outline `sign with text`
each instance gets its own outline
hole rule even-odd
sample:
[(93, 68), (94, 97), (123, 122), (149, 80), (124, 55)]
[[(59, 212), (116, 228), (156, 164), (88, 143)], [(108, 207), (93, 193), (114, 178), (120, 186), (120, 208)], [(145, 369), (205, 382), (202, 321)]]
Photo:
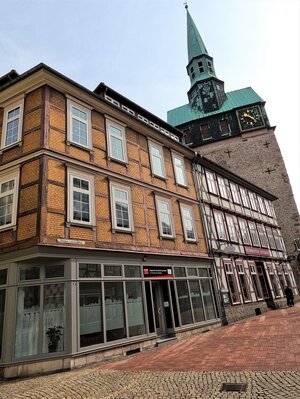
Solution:
[(143, 270), (144, 277), (151, 278), (172, 278), (173, 276), (172, 272), (172, 268), (166, 267), (155, 267), (145, 266), (144, 265)]
[(252, 247), (245, 246), (245, 253), (248, 255), (266, 256), (270, 256), (270, 253), (268, 249), (267, 249)]

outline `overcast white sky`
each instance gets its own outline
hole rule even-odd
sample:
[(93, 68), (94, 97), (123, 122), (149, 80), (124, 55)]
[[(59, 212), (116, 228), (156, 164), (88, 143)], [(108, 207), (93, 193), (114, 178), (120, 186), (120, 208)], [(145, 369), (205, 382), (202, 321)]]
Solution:
[[(187, 92), (190, 86), (186, 71), (187, 57), (186, 34), (186, 13), (181, 0), (10, 0), (1, 3), (0, 46), (0, 77), (13, 68), (22, 73), (39, 63), (43, 62), (86, 87), (92, 90), (102, 81), (159, 117), (166, 119), (168, 110), (187, 103)], [(189, 9), (210, 54), (213, 58), (217, 76), (225, 82), (225, 90), (229, 91), (250, 86), (265, 100), (270, 123), (277, 126), (276, 135), (283, 154), (298, 205), (300, 210), (300, 80), (300, 0), (188, 0)]]

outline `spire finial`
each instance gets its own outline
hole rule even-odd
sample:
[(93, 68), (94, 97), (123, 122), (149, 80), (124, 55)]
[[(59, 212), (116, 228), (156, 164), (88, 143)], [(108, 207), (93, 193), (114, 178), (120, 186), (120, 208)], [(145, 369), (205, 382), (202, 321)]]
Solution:
[(187, 1), (184, 1), (184, 5), (186, 9), (188, 9), (188, 5)]

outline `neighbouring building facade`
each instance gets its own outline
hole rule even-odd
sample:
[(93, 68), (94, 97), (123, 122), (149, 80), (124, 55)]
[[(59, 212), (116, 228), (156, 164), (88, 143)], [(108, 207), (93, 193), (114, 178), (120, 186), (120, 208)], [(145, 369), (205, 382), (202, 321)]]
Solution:
[[(188, 92), (188, 103), (168, 112), (168, 122), (184, 132), (186, 144), (207, 158), (241, 176), (245, 179), (273, 194), (278, 198), (274, 203), (274, 207), (286, 246), (287, 252), (292, 260), (300, 253), (295, 250), (295, 241), (300, 238), (300, 219), (287, 172), (275, 134), (275, 127), (270, 125), (265, 108), (265, 101), (250, 87), (225, 93), (224, 82), (217, 77), (214, 67), (213, 59), (209, 54), (205, 45), (190, 14), (187, 9), (187, 31), (188, 59), (187, 72), (192, 86)], [(300, 286), (300, 261), (299, 257), (291, 262), (298, 287)]]
[(45, 65), (41, 64), (21, 75), (13, 71), (0, 79), (0, 363), (1, 375), (8, 378), (40, 372), (67, 369), (121, 354), (128, 354), (154, 345), (164, 338), (185, 336), (221, 325), (212, 259), (208, 254), (192, 167), (195, 152), (181, 144), (182, 133), (103, 84), (99, 85), (93, 93)]
[(268, 308), (274, 308), (287, 305), (284, 296), (284, 288), (287, 284), (293, 291), (296, 296), (298, 293), (292, 269), (287, 259), (287, 254), (273, 205), (277, 198), (204, 157), (198, 155), (194, 165), (196, 173), (202, 212), (204, 216), (206, 233), (209, 245), (210, 255), (214, 257), (216, 264), (216, 277), (223, 301), (223, 323), (229, 323), (263, 312)]

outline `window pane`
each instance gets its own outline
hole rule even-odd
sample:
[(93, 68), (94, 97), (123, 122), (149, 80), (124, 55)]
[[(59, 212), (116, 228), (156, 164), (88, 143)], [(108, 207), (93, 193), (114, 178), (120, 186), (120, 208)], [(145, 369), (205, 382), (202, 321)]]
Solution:
[(20, 280), (30, 280), (39, 279), (40, 277), (40, 267), (32, 266), (24, 266), (20, 268)]
[(43, 349), (43, 353), (63, 351), (64, 349), (64, 329), (65, 323), (64, 321), (65, 315), (64, 286), (63, 282), (60, 284), (53, 284), (44, 286), (44, 307), (43, 322), (44, 332)]
[(3, 285), (7, 283), (7, 269), (1, 269), (0, 272), (0, 285)]
[(105, 285), (105, 307), (106, 323), (106, 327), (107, 341), (112, 341), (121, 339), (126, 337), (125, 318), (124, 311), (124, 307), (123, 284), (120, 282), (106, 282)]
[(210, 280), (201, 280), (201, 283), (203, 298), (205, 310), (207, 320), (215, 319), (216, 318), (216, 314), (214, 305), (213, 294), (210, 282)]
[(5, 146), (7, 146), (17, 142), (18, 140), (19, 123), (19, 119), (15, 119), (15, 120), (8, 122), (7, 125), (6, 135), (5, 142)]
[(84, 278), (100, 278), (101, 276), (101, 265), (99, 264), (94, 264), (80, 263), (79, 266), (79, 277)]
[(126, 204), (117, 203), (115, 204), (116, 210), (116, 223), (117, 227), (126, 228), (128, 229), (130, 227), (129, 220), (129, 216), (128, 205)]
[(80, 347), (84, 347), (98, 344), (103, 342), (103, 337), (102, 300), (101, 283), (80, 283)]
[(78, 109), (79, 108), (72, 107), (72, 112), (74, 116), (76, 116), (81, 119), (86, 121), (87, 119), (87, 113), (84, 112)]
[(125, 277), (140, 277), (141, 275), (141, 271), (140, 266), (128, 265), (126, 265), (124, 266), (125, 270)]
[(16, 328), (15, 347), (15, 358), (26, 356), (33, 355), (38, 353), (39, 331), (40, 319), (40, 286), (32, 286), (30, 287), (23, 287), (18, 289), (17, 310)]
[(248, 285), (245, 274), (241, 274), (239, 273), (238, 275), (240, 283), (242, 294), (244, 301), (248, 301), (250, 300), (250, 296), (249, 292)]
[(12, 219), (13, 201), (13, 194), (11, 194), (0, 198), (0, 226), (7, 225), (11, 223), (12, 223)]
[(198, 269), (198, 273), (200, 277), (208, 277), (208, 273), (207, 269), (199, 268)]
[(2, 341), (4, 322), (4, 318), (5, 300), (5, 290), (0, 290), (0, 357), (1, 359), (2, 349)]
[(124, 153), (123, 146), (123, 142), (122, 140), (112, 136), (111, 139), (111, 156), (114, 158), (121, 159), (119, 160), (124, 160)]
[(122, 266), (120, 265), (104, 265), (104, 275), (107, 276), (122, 276)]
[(89, 195), (74, 191), (73, 194), (73, 219), (81, 221), (88, 222), (90, 221), (89, 202)]
[(72, 140), (77, 143), (82, 145), (87, 146), (87, 124), (82, 122), (78, 120), (73, 118), (72, 123)]
[(63, 278), (64, 276), (64, 265), (49, 265), (45, 267), (45, 277), (48, 278), (59, 278), (59, 277)]
[(184, 267), (175, 267), (174, 269), (175, 277), (184, 277), (186, 276), (185, 269)]
[(127, 311), (128, 317), (129, 337), (138, 335), (145, 334), (146, 331), (144, 317), (144, 310), (142, 288), (142, 282), (127, 282), (126, 285)]
[(188, 288), (187, 281), (176, 281), (177, 291), (179, 304), (181, 319), (182, 325), (189, 324), (193, 323), (192, 318), (192, 314), (191, 310), (190, 303)]
[(199, 283), (199, 281), (195, 281), (190, 280), (189, 283), (190, 283), (190, 287), (191, 297), (194, 315), (195, 322), (200, 322), (205, 320), (205, 319), (201, 294)]
[(188, 276), (197, 276), (197, 268), (193, 268), (189, 267), (188, 269), (187, 267), (187, 272)]

